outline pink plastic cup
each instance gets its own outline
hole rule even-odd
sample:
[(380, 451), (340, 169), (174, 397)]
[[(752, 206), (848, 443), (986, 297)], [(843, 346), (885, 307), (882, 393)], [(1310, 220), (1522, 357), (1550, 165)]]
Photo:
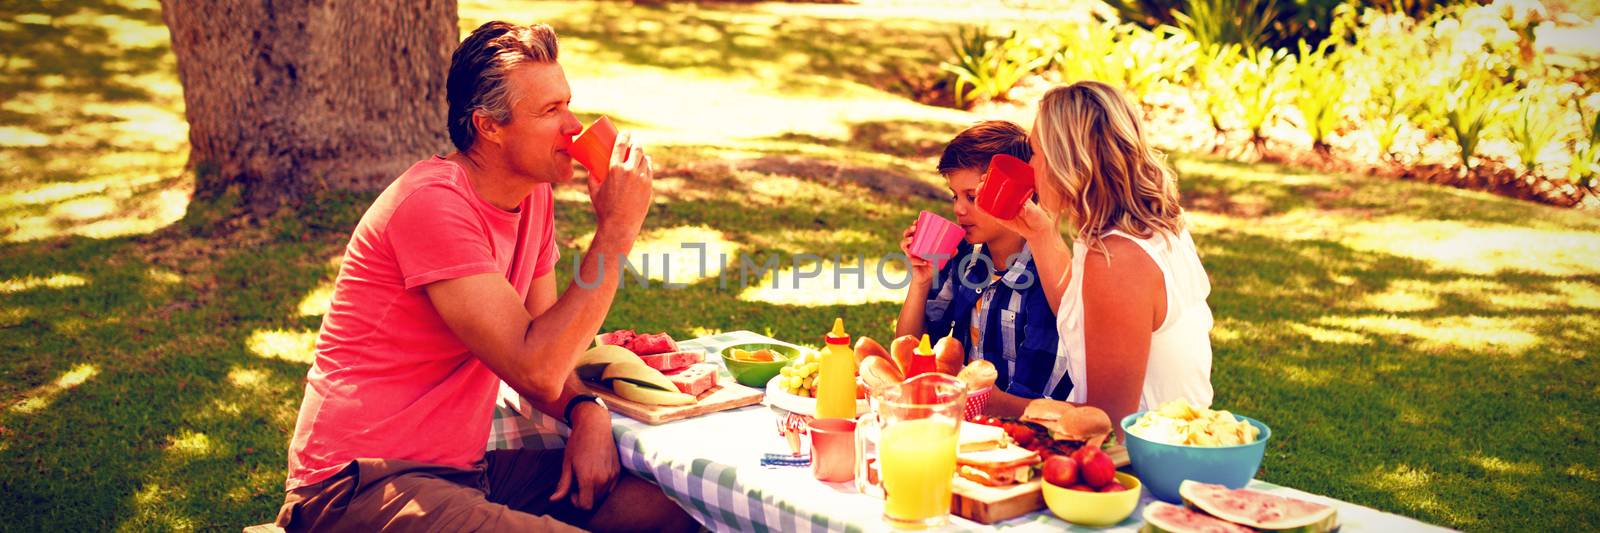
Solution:
[(966, 231), (958, 225), (924, 209), (920, 214), (915, 224), (910, 251), (912, 255), (932, 262), (936, 270), (942, 268), (945, 263), (953, 258)]
[(809, 424), (809, 431), (811, 439), (811, 464), (814, 477), (823, 482), (847, 482), (854, 480), (856, 459), (855, 438), (854, 434), (856, 426), (855, 420), (837, 418), (821, 418), (812, 420)]
[(1028, 163), (1007, 154), (996, 154), (990, 161), (989, 168), (978, 191), (977, 204), (978, 208), (1002, 220), (1010, 220), (1015, 218), (1035, 191), (1035, 179), (1032, 167)]
[(613, 148), (618, 132), (607, 116), (601, 116), (574, 139), (569, 149), (571, 156), (587, 169), (591, 175), (599, 176), (602, 180), (608, 174)]

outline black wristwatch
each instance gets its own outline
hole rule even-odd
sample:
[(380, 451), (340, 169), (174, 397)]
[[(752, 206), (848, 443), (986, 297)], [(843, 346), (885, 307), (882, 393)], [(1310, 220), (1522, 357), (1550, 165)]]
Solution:
[(606, 404), (598, 397), (594, 395), (581, 393), (572, 397), (567, 403), (564, 409), (563, 417), (566, 423), (570, 426), (572, 422), (571, 416), (575, 408), (582, 402), (592, 402), (600, 406), (604, 409)]

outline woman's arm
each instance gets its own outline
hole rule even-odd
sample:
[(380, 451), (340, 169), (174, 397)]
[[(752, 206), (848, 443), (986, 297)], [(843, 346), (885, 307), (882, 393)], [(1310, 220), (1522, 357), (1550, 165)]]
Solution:
[(1114, 425), (1124, 417), (1138, 410), (1148, 362), (1152, 334), (1165, 316), (1165, 287), (1160, 268), (1136, 243), (1121, 237), (1111, 237), (1104, 240), (1105, 250), (1090, 251), (1084, 262), (1083, 300), (1087, 383), (1087, 404), (1101, 409), (1108, 414)]

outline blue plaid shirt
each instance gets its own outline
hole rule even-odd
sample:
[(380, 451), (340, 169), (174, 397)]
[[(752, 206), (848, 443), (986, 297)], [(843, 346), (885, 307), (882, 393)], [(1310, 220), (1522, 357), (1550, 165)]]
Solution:
[[(1005, 257), (998, 261), (989, 257), (987, 250), (962, 242), (954, 258), (946, 263), (936, 277), (927, 297), (924, 328), (930, 338), (937, 339), (951, 333), (965, 347), (969, 361), (977, 354), (994, 364), (998, 372), (996, 387), (1015, 396), (1064, 400), (1072, 389), (1064, 354), (1057, 354), (1059, 344), (1056, 319), (1040, 283), (1037, 268), (1031, 258), (1031, 249), (1025, 245), (1017, 258), (997, 281), (994, 275)], [(985, 296), (989, 292), (989, 305), (980, 319), (981, 345), (975, 345), (971, 336), (974, 309)]]

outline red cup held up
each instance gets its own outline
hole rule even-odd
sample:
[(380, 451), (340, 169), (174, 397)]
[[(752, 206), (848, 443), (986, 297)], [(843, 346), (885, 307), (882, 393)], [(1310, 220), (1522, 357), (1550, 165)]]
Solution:
[(608, 175), (611, 156), (618, 132), (607, 116), (601, 116), (574, 139), (568, 151), (574, 159), (586, 168), (589, 172), (603, 180)]
[(1010, 220), (1016, 218), (1025, 204), (1033, 195), (1035, 188), (1035, 179), (1032, 167), (1027, 162), (1006, 154), (996, 154), (991, 160), (987, 171), (977, 193), (977, 204), (978, 208), (1001, 220)]

